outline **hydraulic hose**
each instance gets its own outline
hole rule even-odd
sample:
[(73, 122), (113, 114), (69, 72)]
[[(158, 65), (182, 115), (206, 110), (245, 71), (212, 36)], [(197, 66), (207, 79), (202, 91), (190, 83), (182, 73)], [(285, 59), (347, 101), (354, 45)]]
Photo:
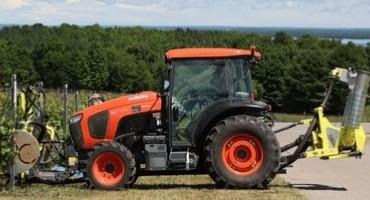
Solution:
[(335, 79), (333, 78), (331, 78), (329, 82), (329, 86), (327, 88), (325, 93), (325, 97), (322, 103), (321, 104), (322, 107), (325, 108), (330, 97), (334, 87), (335, 83)]
[[(318, 116), (315, 114), (312, 119), (310, 124), (305, 134), (303, 135), (301, 140), (293, 154), (293, 155), (287, 157), (287, 158), (286, 162), (281, 165), (279, 169), (282, 169), (288, 166), (303, 156), (302, 153), (305, 152), (310, 145), (310, 138), (312, 131), (316, 128), (317, 124)], [(332, 93), (335, 83), (335, 79), (331, 78), (329, 82), (329, 85), (326, 90), (324, 99), (321, 104), (322, 107), (325, 108)], [(295, 123), (290, 126), (295, 127)], [(281, 130), (276, 131), (280, 133)], [(282, 129), (285, 130), (285, 127)]]

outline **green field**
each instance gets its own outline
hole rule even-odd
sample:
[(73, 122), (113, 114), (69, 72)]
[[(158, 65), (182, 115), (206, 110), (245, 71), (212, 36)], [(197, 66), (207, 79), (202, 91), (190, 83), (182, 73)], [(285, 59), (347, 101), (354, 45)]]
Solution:
[(198, 176), (188, 175), (186, 176), (164, 176), (140, 177), (135, 185), (131, 188), (127, 190), (117, 191), (108, 191), (94, 190), (86, 188), (85, 184), (56, 185), (34, 184), (17, 187), (12, 190), (4, 190), (0, 191), (0, 200), (28, 200), (33, 199), (54, 200), (58, 199), (67, 200), (103, 200), (126, 199), (134, 200), (137, 199), (159, 199), (163, 200), (176, 199), (185, 199), (189, 200), (200, 199), (206, 200), (207, 199), (243, 199), (266, 200), (272, 199), (277, 200), (286, 200), (293, 199), (295, 200), (306, 199), (286, 182), (282, 178), (278, 177), (272, 182), (270, 190), (253, 190), (231, 189), (217, 189), (210, 178), (206, 175)]

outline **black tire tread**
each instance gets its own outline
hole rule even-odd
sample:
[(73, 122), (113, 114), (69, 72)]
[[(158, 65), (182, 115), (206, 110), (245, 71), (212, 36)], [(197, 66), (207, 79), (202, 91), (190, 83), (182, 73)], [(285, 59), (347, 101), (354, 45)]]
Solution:
[[(131, 182), (129, 181), (134, 179), (136, 175), (136, 166), (134, 157), (130, 150), (125, 146), (124, 145), (117, 142), (101, 142), (94, 146), (92, 152), (91, 150), (88, 154), (88, 158), (86, 162), (86, 169), (85, 167), (86, 179), (87, 185), (92, 188), (100, 188), (108, 190), (118, 190), (129, 187), (130, 183)], [(116, 185), (116, 186), (109, 188), (103, 188), (92, 179), (90, 175), (90, 171), (93, 160), (99, 153), (105, 152), (106, 151), (115, 151), (120, 153), (124, 157), (128, 160), (128, 170), (124, 173), (128, 172), (128, 178), (121, 183)], [(127, 164), (126, 162), (125, 165)]]
[[(274, 178), (279, 169), (280, 161), (280, 146), (278, 141), (276, 137), (273, 133), (270, 127), (256, 118), (251, 116), (245, 115), (236, 115), (227, 118), (219, 122), (216, 126), (211, 129), (210, 133), (207, 137), (205, 145), (205, 166), (210, 176), (214, 181), (218, 187), (235, 188), (253, 188), (264, 189), (268, 187), (268, 185)], [(217, 136), (223, 131), (236, 124), (246, 124), (255, 126), (262, 131), (265, 132), (268, 139), (272, 143), (270, 144), (273, 151), (273, 155), (274, 161), (272, 162), (273, 168), (270, 173), (264, 174), (259, 180), (252, 182), (247, 183), (243, 185), (238, 185), (219, 174), (213, 163), (211, 152), (212, 148)]]

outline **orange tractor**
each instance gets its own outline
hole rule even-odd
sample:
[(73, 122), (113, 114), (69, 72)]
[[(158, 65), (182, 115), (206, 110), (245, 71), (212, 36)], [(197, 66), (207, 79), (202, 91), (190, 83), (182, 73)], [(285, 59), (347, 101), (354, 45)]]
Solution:
[[(91, 106), (74, 114), (69, 121), (69, 128), (72, 141), (64, 143), (59, 141), (41, 139), (52, 130), (42, 123), (27, 123), (37, 125), (40, 131), (38, 139), (27, 133), (28, 129), (18, 130), (14, 138), (17, 151), (11, 175), (27, 172), (31, 178), (55, 182), (66, 182), (79, 173), (80, 179), (88, 182), (92, 187), (113, 190), (129, 186), (135, 183), (138, 176), (155, 175), (208, 174), (221, 187), (266, 188), (277, 173), (284, 173), (286, 167), (291, 166), (297, 159), (316, 157), (326, 160), (362, 156), (366, 144), (366, 135), (360, 124), (366, 100), (370, 77), (368, 72), (335, 68), (330, 73), (326, 95), (321, 105), (315, 109), (312, 118), (272, 131), (273, 121), (269, 114), (271, 108), (268, 104), (255, 100), (252, 87), (251, 68), (262, 55), (253, 48), (249, 50), (214, 48), (172, 49), (165, 54), (167, 69), (164, 78), (162, 91), (158, 93), (149, 91), (124, 96)], [(324, 115), (323, 111), (328, 101), (336, 81), (348, 83), (350, 92), (347, 99), (341, 127), (334, 127)], [(64, 154), (58, 153), (62, 159), (62, 165), (66, 167), (61, 171), (45, 171), (37, 165), (41, 150), (55, 143), (64, 146)], [(301, 124), (307, 124), (308, 130), (291, 143), (280, 146), (275, 134)], [(17, 85), (15, 81), (13, 86), (14, 92)]]
[(176, 49), (166, 52), (167, 69), (162, 92), (143, 92), (114, 99), (85, 109), (73, 115), (70, 120), (70, 133), (78, 153), (79, 165), (91, 185), (98, 188), (115, 189), (133, 184), (137, 176), (148, 175), (209, 174), (218, 186), (251, 187), (264, 187), (272, 180), (279, 169), (280, 157), (280, 146), (266, 119), (266, 114), (270, 109), (269, 105), (254, 100), (254, 94), (252, 90), (251, 67), (261, 57), (260, 53), (254, 50), (248, 50), (213, 48)]

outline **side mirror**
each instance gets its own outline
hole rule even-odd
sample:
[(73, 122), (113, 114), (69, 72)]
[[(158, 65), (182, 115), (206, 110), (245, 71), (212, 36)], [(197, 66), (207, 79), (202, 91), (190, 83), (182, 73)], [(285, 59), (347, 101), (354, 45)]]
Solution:
[(170, 85), (168, 80), (165, 80), (164, 83), (164, 89), (163, 87), (164, 91), (168, 91), (169, 87), (169, 85)]

